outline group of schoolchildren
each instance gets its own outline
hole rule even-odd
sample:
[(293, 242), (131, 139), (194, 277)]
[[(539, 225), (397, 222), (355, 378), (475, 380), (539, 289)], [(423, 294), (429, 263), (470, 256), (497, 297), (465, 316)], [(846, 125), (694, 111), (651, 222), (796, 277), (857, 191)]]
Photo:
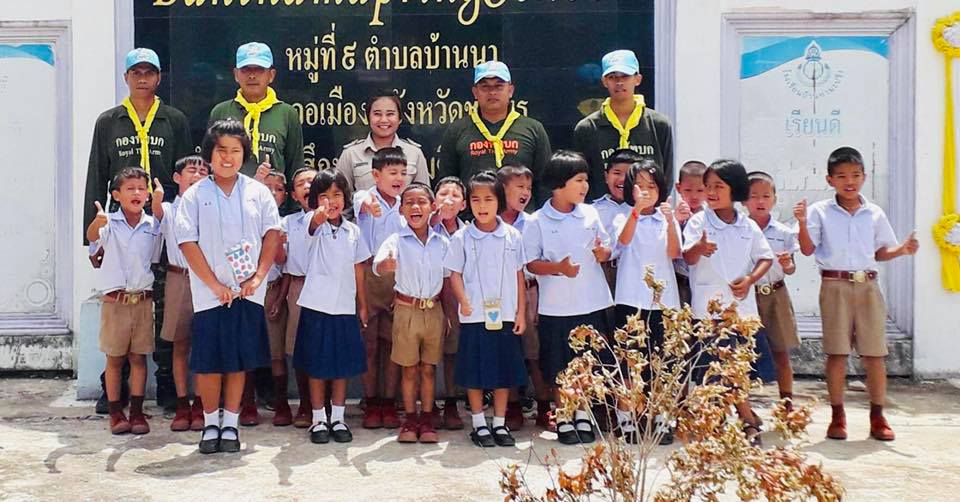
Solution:
[[(393, 344), (388, 359), (401, 367), (402, 421), (392, 400), (364, 399), (363, 427), (398, 427), (398, 442), (436, 443), (439, 429), (463, 429), (453, 387), (465, 388), (473, 443), (483, 447), (515, 445), (513, 434), (523, 423), (518, 390), (532, 382), (537, 404), (537, 425), (555, 430), (559, 443), (575, 444), (595, 442), (597, 424), (586, 409), (576, 411), (570, 422), (551, 422), (551, 401), (561, 402), (556, 379), (575, 356), (567, 335), (579, 325), (590, 325), (606, 336), (635, 314), (647, 321), (652, 348), (663, 343), (662, 309), (691, 305), (696, 320), (709, 322), (708, 302), (736, 303), (739, 315), (761, 317), (758, 347), (772, 359), (781, 399), (793, 399), (789, 350), (800, 344), (784, 277), (796, 271), (793, 254), (815, 255), (822, 279), (820, 298), (832, 418), (827, 437), (846, 439), (843, 393), (847, 357), (854, 346), (866, 365), (871, 403), (870, 436), (883, 441), (895, 438), (881, 411), (885, 398), (885, 308), (877, 281), (877, 262), (917, 252), (914, 236), (899, 244), (882, 210), (859, 194), (866, 176), (861, 155), (848, 146), (832, 152), (827, 163), (827, 181), (837, 195), (809, 206), (803, 200), (794, 207), (795, 229), (773, 219), (777, 184), (766, 172), (748, 172), (738, 161), (688, 162), (680, 168), (676, 204), (669, 196), (670, 181), (659, 164), (625, 147), (605, 159), (606, 195), (587, 204), (589, 165), (580, 153), (556, 150), (536, 182), (551, 197), (539, 208), (527, 208), (535, 188), (531, 169), (515, 163), (472, 175), (466, 184), (457, 177), (443, 177), (433, 185), (407, 181), (407, 159), (399, 146), (377, 149), (372, 162), (374, 187), (354, 193), (342, 172), (301, 168), (291, 178), (269, 169), (252, 178), (239, 172), (254, 150), (247, 128), (235, 118), (213, 122), (202, 141), (201, 154), (178, 160), (173, 178), (180, 192), (173, 202), (163, 202), (163, 186), (140, 168), (124, 168), (114, 177), (111, 195), (121, 208), (109, 215), (99, 204), (86, 236), (105, 250), (97, 284), (104, 293), (99, 346), (107, 357), (105, 380), (113, 434), (150, 432), (143, 405), (146, 370), (145, 355), (153, 352), (152, 266), (164, 242), (169, 263), (161, 338), (174, 343), (173, 370), (179, 401), (170, 429), (201, 431), (200, 452), (238, 452), (241, 403), (248, 371), (270, 366), (277, 395), (274, 424), (306, 427), (313, 443), (350, 442), (353, 437), (345, 416), (347, 380), (360, 375), (377, 383), (379, 335), (365, 338), (360, 331), (370, 326)], [(736, 406), (747, 438), (758, 443), (761, 423), (746, 401)], [(619, 409), (611, 427), (629, 439), (636, 434), (640, 417)], [(287, 357), (295, 370), (301, 406), (294, 418), (287, 399)], [(447, 396), (441, 413), (434, 409), (437, 366), (443, 364)], [(129, 418), (120, 402), (120, 381), (125, 360), (130, 364)], [(642, 280), (648, 265), (665, 288), (658, 299)], [(286, 202), (287, 190), (302, 210), (280, 218), (278, 208)], [(671, 441), (670, 417), (658, 416), (665, 443)], [(483, 412), (487, 399), (494, 413), (490, 424)], [(190, 372), (197, 397), (189, 402)]]

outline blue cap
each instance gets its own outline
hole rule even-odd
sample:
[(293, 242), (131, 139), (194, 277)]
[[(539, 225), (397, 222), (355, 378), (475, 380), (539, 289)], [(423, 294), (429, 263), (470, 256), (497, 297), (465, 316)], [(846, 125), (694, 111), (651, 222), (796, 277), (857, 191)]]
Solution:
[(602, 76), (604, 77), (611, 73), (617, 72), (627, 75), (634, 75), (639, 73), (639, 63), (637, 58), (633, 51), (627, 50), (615, 50), (603, 56), (602, 61)]
[(259, 42), (250, 42), (240, 46), (237, 50), (236, 57), (236, 68), (242, 68), (246, 66), (258, 66), (264, 68), (272, 68), (274, 62), (271, 50), (266, 44)]
[(125, 71), (140, 63), (146, 63), (150, 64), (160, 71), (161, 69), (159, 58), (156, 52), (147, 48), (136, 48), (127, 53), (125, 60)]
[(474, 85), (486, 78), (498, 78), (506, 82), (511, 82), (511, 75), (507, 65), (499, 61), (489, 61), (475, 66), (474, 79)]

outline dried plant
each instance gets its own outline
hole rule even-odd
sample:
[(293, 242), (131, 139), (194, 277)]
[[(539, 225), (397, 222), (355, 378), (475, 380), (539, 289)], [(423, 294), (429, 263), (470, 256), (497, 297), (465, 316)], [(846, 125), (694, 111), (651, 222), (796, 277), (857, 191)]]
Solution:
[[(567, 471), (555, 449), (539, 461), (547, 469), (551, 484), (543, 493), (535, 496), (517, 463), (501, 469), (501, 490), (511, 501), (608, 500), (716, 500), (728, 488), (736, 485), (736, 494), (742, 499), (796, 500), (812, 498), (821, 501), (839, 500), (844, 492), (840, 484), (817, 465), (809, 464), (794, 441), (802, 437), (811, 419), (811, 407), (778, 403), (774, 411), (774, 427), (788, 443), (768, 450), (750, 445), (739, 420), (729, 413), (735, 404), (746, 400), (750, 389), (760, 384), (750, 379), (751, 366), (756, 358), (754, 336), (761, 324), (757, 318), (739, 318), (735, 304), (724, 306), (714, 299), (707, 308), (715, 322), (696, 322), (689, 306), (678, 309), (663, 308), (664, 340), (660, 347), (651, 347), (645, 320), (635, 315), (613, 334), (613, 344), (590, 326), (581, 326), (570, 332), (569, 345), (579, 354), (557, 378), (562, 394), (556, 413), (558, 420), (569, 420), (575, 410), (592, 408), (629, 410), (639, 419), (635, 443), (629, 443), (612, 432), (600, 432), (597, 444), (586, 447), (577, 470)], [(656, 415), (675, 419), (677, 436), (685, 443), (654, 469), (650, 470), (654, 453), (665, 430), (654, 425)], [(659, 304), (665, 283), (654, 279), (652, 266), (648, 266), (643, 280), (654, 293), (654, 302)], [(657, 483), (665, 470), (668, 480)]]

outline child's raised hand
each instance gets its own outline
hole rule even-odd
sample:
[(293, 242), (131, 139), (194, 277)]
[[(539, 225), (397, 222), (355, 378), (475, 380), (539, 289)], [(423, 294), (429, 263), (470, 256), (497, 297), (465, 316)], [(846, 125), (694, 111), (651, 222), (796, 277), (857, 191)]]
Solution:
[(382, 214), (382, 210), (381, 206), (379, 202), (371, 190), (367, 197), (362, 204), (361, 209), (361, 214), (365, 213), (370, 214), (374, 217), (380, 217)]
[(807, 202), (805, 197), (798, 202), (794, 206), (793, 213), (799, 224), (806, 225), (807, 219)]
[(919, 242), (916, 237), (916, 232), (914, 229), (909, 235), (905, 241), (901, 244), (904, 254), (909, 255), (914, 255), (918, 251), (919, 247)]
[(633, 190), (634, 206), (635, 210), (640, 210), (648, 208), (655, 204), (655, 200), (652, 200), (652, 195), (650, 191), (641, 189), (638, 185), (634, 185)]
[(267, 178), (272, 169), (272, 165), (270, 163), (270, 158), (269, 154), (266, 154), (263, 162), (258, 165), (255, 175), (255, 180), (262, 182)]
[(664, 217), (666, 222), (672, 225), (674, 221), (673, 201), (672, 197), (668, 197), (666, 201), (661, 204), (659, 209), (661, 213)]
[(320, 200), (318, 206), (315, 210), (312, 218), (312, 222), (317, 226), (321, 225), (327, 221), (326, 200)]
[(460, 314), (464, 316), (464, 317), (468, 317), (472, 315), (473, 311), (469, 301), (469, 299), (465, 299), (459, 303), (459, 308)]
[(739, 300), (743, 300), (748, 295), (749, 289), (752, 285), (752, 281), (743, 275), (735, 280), (729, 285), (732, 291), (735, 298)]
[(99, 202), (100, 201), (94, 201), (95, 206), (97, 210), (94, 222), (100, 227), (108, 225), (108, 216), (106, 212)]
[(592, 252), (595, 257), (597, 261), (602, 263), (606, 258), (606, 249), (603, 245), (602, 241), (598, 235), (594, 240)]
[(158, 178), (154, 178), (153, 183), (154, 183), (153, 192), (154, 199), (162, 201), (164, 196), (164, 189), (162, 184)]
[(578, 275), (580, 268), (580, 264), (574, 263), (571, 260), (570, 256), (566, 256), (560, 263), (560, 273), (565, 276), (570, 278), (574, 278)]
[(397, 261), (394, 256), (393, 251), (389, 251), (387, 258), (380, 262), (378, 272), (383, 273), (395, 272), (397, 268)]
[(458, 212), (451, 197), (445, 197), (441, 202), (439, 208), (439, 212), (442, 220), (447, 220), (455, 216)]
[(681, 199), (675, 210), (676, 220), (681, 223), (686, 222), (692, 215), (690, 207), (685, 201)]
[(717, 244), (708, 240), (707, 232), (703, 230), (702, 236), (697, 245), (700, 247), (702, 256), (710, 257), (711, 255), (715, 253), (718, 248)]

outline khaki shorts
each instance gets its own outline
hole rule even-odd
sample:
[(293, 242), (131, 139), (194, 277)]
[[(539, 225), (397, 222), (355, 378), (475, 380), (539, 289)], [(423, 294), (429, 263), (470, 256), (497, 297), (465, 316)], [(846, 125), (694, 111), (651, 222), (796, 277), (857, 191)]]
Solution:
[(794, 311), (787, 288), (784, 286), (767, 295), (756, 293), (756, 299), (760, 317), (766, 331), (767, 337), (771, 350), (775, 352), (786, 352), (790, 349), (800, 345)]
[(294, 351), (297, 332), (298, 331), (301, 308), (297, 303), (301, 294), (305, 280), (304, 276), (285, 275), (289, 281), (286, 303), (287, 316), (286, 325), (285, 348), (287, 356), (292, 356)]
[(885, 336), (886, 308), (878, 283), (874, 280), (858, 283), (844, 280), (822, 279), (819, 297), (822, 322), (823, 340), (823, 351), (829, 355), (849, 355), (854, 346), (859, 356), (876, 357), (885, 357), (888, 353)]
[(108, 356), (122, 357), (131, 353), (144, 355), (154, 352), (155, 346), (155, 338), (153, 316), (153, 301), (142, 301), (135, 304), (110, 303), (104, 302), (101, 309), (99, 344), (100, 351)]
[(392, 341), (393, 308), (395, 279), (393, 273), (385, 274), (378, 276), (374, 275), (370, 266), (365, 266), (365, 293), (369, 318), (367, 327), (362, 329), (364, 340), (368, 345), (376, 344), (378, 340)]
[(192, 295), (189, 282), (189, 278), (187, 274), (168, 272), (166, 276), (163, 316), (160, 339), (170, 342), (176, 342), (191, 339), (191, 327), (193, 315)]
[[(271, 360), (284, 360), (286, 344), (287, 322), (288, 317), (286, 305), (286, 298), (279, 296), (282, 279), (277, 279), (268, 284), (264, 305), (264, 312), (266, 317), (267, 330)], [(267, 314), (277, 303), (281, 303), (278, 318), (271, 320)]]
[(437, 365), (442, 357), (442, 347), (443, 327), (445, 323), (444, 314), (440, 302), (435, 302), (432, 308), (422, 309), (399, 302), (397, 302), (394, 310), (393, 327), (392, 331), (393, 341), (391, 360), (401, 366), (408, 367), (423, 363)]
[(538, 289), (537, 284), (528, 282), (528, 286), (526, 289), (526, 306), (525, 317), (526, 323), (525, 330), (522, 335), (522, 344), (524, 352), (524, 358), (527, 360), (539, 360), (539, 350), (540, 346), (537, 328), (538, 317), (537, 313), (538, 307)]

